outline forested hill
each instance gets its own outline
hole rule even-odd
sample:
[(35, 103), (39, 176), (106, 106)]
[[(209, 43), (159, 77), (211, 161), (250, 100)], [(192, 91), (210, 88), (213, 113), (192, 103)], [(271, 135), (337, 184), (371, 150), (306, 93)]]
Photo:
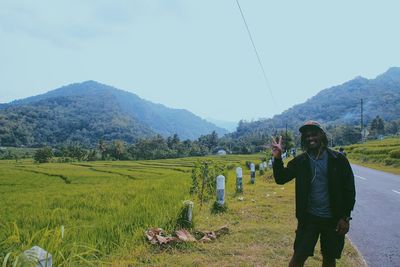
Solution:
[(256, 134), (262, 132), (271, 132), (272, 129), (284, 129), (287, 122), (289, 128), (297, 131), (298, 127), (305, 121), (310, 119), (319, 121), (326, 126), (332, 126), (345, 124), (356, 125), (360, 125), (360, 109), (361, 111), (360, 99), (363, 99), (364, 105), (364, 123), (367, 125), (374, 117), (379, 116), (387, 121), (398, 120), (400, 117), (400, 68), (394, 67), (388, 70), (374, 79), (367, 79), (362, 77), (358, 77), (354, 79), (337, 86), (322, 90), (316, 95), (308, 100), (304, 103), (296, 105), (271, 119), (266, 119), (250, 122), (240, 122), (236, 132), (231, 135), (237, 138)]
[(182, 139), (195, 139), (202, 135), (216, 131), (220, 136), (228, 132), (184, 109), (174, 109), (142, 99), (134, 94), (92, 81), (86, 81), (65, 86), (41, 95), (35, 96), (5, 104), (0, 104), (0, 146), (34, 146), (63, 144), (71, 142), (79, 143), (85, 146), (94, 146), (100, 139), (109, 140), (119, 139), (131, 143), (141, 137), (146, 137), (158, 134), (169, 136), (176, 133)]

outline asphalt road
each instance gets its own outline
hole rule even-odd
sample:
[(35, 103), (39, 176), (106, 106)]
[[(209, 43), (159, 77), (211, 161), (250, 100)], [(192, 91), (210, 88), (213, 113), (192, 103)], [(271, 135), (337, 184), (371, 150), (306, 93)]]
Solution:
[(400, 176), (379, 171), (356, 165), (352, 165), (353, 171), (355, 176), (356, 190), (356, 204), (352, 215), (353, 219), (351, 222), (349, 236), (352, 242), (358, 249), (370, 267), (400, 267)]

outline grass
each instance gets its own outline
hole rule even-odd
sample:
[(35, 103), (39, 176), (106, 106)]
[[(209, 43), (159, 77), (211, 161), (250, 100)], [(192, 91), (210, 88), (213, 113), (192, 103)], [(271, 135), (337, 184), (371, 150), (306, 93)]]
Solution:
[[(263, 177), (256, 176), (256, 184), (250, 184), (250, 171), (244, 167), (246, 161), (259, 162), (260, 155), (235, 156), (231, 155), (212, 158), (223, 163), (243, 167), (243, 182), (244, 192), (240, 194), (235, 193), (235, 169), (230, 170), (227, 178), (226, 201), (228, 208), (226, 212), (213, 214), (211, 210), (213, 201), (200, 208), (199, 203), (188, 194), (190, 185), (190, 170), (197, 158), (174, 159), (149, 161), (119, 161), (107, 162), (34, 164), (28, 160), (16, 161), (0, 161), (0, 239), (0, 265), (7, 256), (7, 266), (11, 266), (21, 252), (37, 245), (49, 251), (53, 256), (53, 266), (136, 266), (140, 265), (163, 266), (286, 266), (291, 255), (296, 223), (294, 212), (294, 182), (281, 186), (276, 185), (271, 178), (271, 171), (267, 171)], [(160, 227), (169, 232), (173, 231), (182, 206), (182, 202), (187, 199), (194, 200), (194, 224), (196, 229), (205, 230), (214, 230), (227, 224), (231, 232), (211, 243), (195, 243), (161, 247), (148, 244), (144, 238), (144, 231), (150, 227)], [(347, 242), (343, 256), (337, 266), (360, 266), (362, 261), (357, 253)], [(321, 257), (318, 248), (314, 257), (307, 262), (308, 266), (321, 266)], [(61, 238), (61, 225), (65, 226), (65, 236)], [(65, 184), (64, 176), (71, 182)]]
[(348, 154), (349, 159), (353, 163), (380, 170), (400, 175), (400, 137), (394, 137), (381, 140), (377, 140), (365, 142), (366, 143), (352, 145), (345, 148)]

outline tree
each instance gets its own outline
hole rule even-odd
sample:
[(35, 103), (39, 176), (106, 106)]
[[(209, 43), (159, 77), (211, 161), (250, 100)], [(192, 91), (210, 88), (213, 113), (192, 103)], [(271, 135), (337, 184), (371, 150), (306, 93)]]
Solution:
[(104, 160), (106, 159), (107, 155), (107, 143), (103, 140), (105, 139), (100, 139), (98, 143), (97, 149), (98, 149), (101, 155), (101, 159)]
[(396, 120), (398, 121), (392, 121), (385, 123), (385, 133), (388, 134), (395, 135), (399, 133), (400, 127), (400, 120)]
[(288, 151), (295, 146), (294, 137), (294, 135), (292, 131), (287, 131), (287, 132), (282, 130), (280, 134), (282, 137), (283, 149), (286, 151)]
[(376, 138), (377, 136), (385, 134), (384, 133), (384, 123), (383, 119), (378, 116), (376, 116), (372, 121), (370, 125), (370, 135)]
[(88, 155), (87, 151), (80, 146), (81, 145), (75, 144), (73, 145), (69, 145), (66, 149), (67, 153), (66, 153), (68, 157), (74, 158), (79, 161), (80, 161), (84, 160), (87, 156)]
[(167, 140), (167, 144), (170, 149), (177, 149), (178, 145), (179, 147), (180, 140), (177, 134), (175, 134), (171, 137), (168, 137)]
[(136, 143), (129, 147), (128, 151), (133, 159), (141, 160), (142, 159), (158, 159), (167, 158), (171, 155), (171, 151), (168, 147), (166, 140), (160, 135), (157, 135), (150, 138), (143, 139), (139, 139)]
[(198, 142), (202, 145), (206, 147), (211, 151), (218, 146), (218, 135), (214, 130), (212, 133), (207, 135), (203, 135), (198, 138)]
[(96, 150), (95, 149), (91, 149), (91, 151), (90, 149), (87, 155), (87, 161), (94, 161), (99, 159), (98, 156), (98, 154)]
[(124, 159), (125, 155), (125, 150), (126, 150), (124, 142), (120, 140), (115, 140), (117, 141), (113, 141), (109, 149), (109, 152), (110, 156), (118, 160), (120, 160)]
[(335, 127), (329, 128), (329, 132), (331, 133), (333, 140), (336, 145), (348, 145), (356, 143), (360, 141), (361, 137), (360, 128), (356, 126), (350, 125), (341, 125)]
[(53, 156), (53, 153), (51, 148), (49, 147), (44, 147), (37, 150), (36, 151), (34, 155), (34, 158), (35, 162), (42, 163), (46, 163), (50, 161)]

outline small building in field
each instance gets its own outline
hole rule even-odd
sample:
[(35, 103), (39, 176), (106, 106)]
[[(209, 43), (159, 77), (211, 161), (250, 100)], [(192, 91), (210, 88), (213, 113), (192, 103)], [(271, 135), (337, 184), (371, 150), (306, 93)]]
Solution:
[(218, 155), (226, 155), (227, 153), (224, 149), (220, 149), (215, 153)]

